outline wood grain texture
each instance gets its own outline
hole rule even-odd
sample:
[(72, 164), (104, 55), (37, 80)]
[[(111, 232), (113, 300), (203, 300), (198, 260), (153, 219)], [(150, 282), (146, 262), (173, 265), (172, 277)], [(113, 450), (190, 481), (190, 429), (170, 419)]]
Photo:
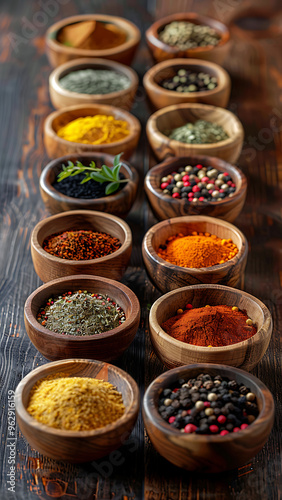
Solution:
[[(148, 120), (146, 130), (148, 140), (157, 158), (161, 160), (171, 156), (183, 156), (204, 155), (217, 157), (232, 163), (237, 161), (242, 149), (244, 135), (244, 131), (241, 123), (235, 115), (229, 111), (222, 108), (207, 105), (198, 103), (191, 103), (168, 106), (155, 112)], [(166, 133), (176, 128), (184, 125), (188, 123), (193, 123), (198, 120), (205, 120), (222, 126), (229, 136), (229, 138), (217, 143), (205, 144), (187, 144), (169, 138)]]
[[(83, 58), (70, 61), (61, 65), (50, 74), (49, 81), (49, 89), (51, 101), (54, 107), (58, 109), (78, 104), (82, 104), (95, 103), (115, 106), (129, 111), (132, 106), (139, 82), (138, 76), (134, 70), (122, 64), (113, 61), (96, 58)], [(113, 71), (127, 77), (130, 82), (129, 87), (123, 90), (106, 94), (84, 94), (67, 90), (60, 85), (60, 79), (71, 72), (85, 69), (106, 70)]]
[[(195, 364), (171, 370), (159, 376), (148, 388), (143, 400), (143, 418), (149, 437), (160, 454), (175, 465), (191, 471), (200, 471), (206, 473), (220, 473), (226, 470), (242, 466), (261, 450), (267, 439), (272, 429), (274, 417), (274, 403), (271, 393), (259, 379), (243, 371), (222, 365), (209, 365), (204, 364)], [(231, 379), (235, 379), (237, 383), (242, 383), (251, 389), (256, 396), (260, 412), (257, 418), (248, 428), (243, 431), (225, 436), (203, 436), (192, 434), (183, 434), (166, 423), (159, 414), (157, 408), (159, 396), (163, 389), (171, 386), (180, 378), (188, 379), (195, 377), (201, 373), (208, 373), (213, 376), (218, 375)]]
[(110, 195), (95, 199), (85, 199), (70, 197), (63, 194), (52, 186), (55, 181), (57, 176), (62, 170), (62, 164), (67, 165), (68, 161), (72, 161), (74, 164), (79, 161), (88, 166), (93, 160), (98, 168), (105, 164), (110, 167), (113, 167), (114, 156), (101, 153), (96, 153), (92, 155), (86, 153), (78, 155), (70, 155), (53, 160), (45, 167), (40, 177), (40, 193), (47, 210), (52, 214), (56, 214), (62, 212), (72, 210), (93, 210), (113, 214), (119, 217), (125, 218), (129, 212), (136, 198), (139, 178), (137, 170), (127, 162), (123, 161), (120, 171), (129, 182), (123, 184), (123, 188), (119, 191)]
[[(213, 363), (234, 366), (249, 371), (257, 365), (263, 356), (269, 345), (273, 327), (271, 314), (263, 303), (248, 293), (224, 286), (206, 284), (208, 285), (196, 285), (175, 290), (159, 298), (151, 307), (149, 320), (150, 334), (153, 347), (160, 360), (169, 368), (174, 368), (178, 366), (195, 363)], [(198, 307), (220, 305), (236, 306), (247, 313), (248, 317), (252, 319), (257, 329), (257, 333), (252, 337), (242, 342), (228, 346), (208, 348), (184, 343), (173, 338), (165, 332), (161, 326), (164, 322), (175, 315), (178, 308), (184, 309), (187, 303), (193, 304), (193, 308)]]
[[(99, 276), (103, 276), (107, 278), (120, 280), (124, 273), (129, 262), (132, 249), (132, 236), (131, 231), (127, 223), (121, 219), (110, 214), (100, 212), (79, 210), (75, 210), (57, 214), (47, 218), (37, 224), (34, 229), (31, 236), (31, 253), (35, 271), (44, 283), (57, 278), (78, 274), (86, 274)], [(94, 259), (84, 260), (72, 260), (64, 259), (50, 254), (43, 249), (43, 242), (48, 236), (70, 230), (83, 230), (81, 229), (107, 233), (119, 239), (121, 245), (119, 249), (108, 255)]]
[[(227, 72), (220, 66), (211, 62), (194, 59), (177, 58), (172, 60), (167, 60), (155, 65), (146, 72), (143, 79), (143, 84), (149, 98), (155, 109), (160, 109), (167, 106), (176, 105), (183, 103), (202, 103), (226, 108), (228, 103), (231, 89), (231, 81)], [(179, 69), (184, 69), (194, 72), (203, 72), (217, 78), (217, 85), (215, 89), (206, 91), (192, 92), (179, 92), (165, 89), (160, 84), (164, 79), (174, 77)]]
[[(107, 153), (112, 155), (116, 155), (122, 152), (124, 159), (128, 159), (132, 155), (138, 144), (141, 130), (140, 123), (136, 117), (123, 109), (108, 105), (96, 104), (80, 104), (61, 109), (51, 113), (46, 119), (44, 126), (44, 143), (48, 156), (53, 159), (69, 154), (92, 153), (98, 152)], [(74, 120), (81, 117), (98, 115), (97, 114), (113, 116), (118, 120), (123, 120), (127, 122), (130, 133), (123, 139), (112, 143), (95, 145), (69, 141), (62, 138), (57, 135), (57, 131), (62, 127)]]
[[(230, 223), (212, 217), (200, 216), (184, 216), (165, 220), (155, 225), (148, 230), (144, 237), (142, 245), (142, 253), (145, 266), (149, 275), (152, 280), (161, 291), (165, 293), (174, 289), (185, 286), (205, 283), (214, 284), (222, 284), (230, 286), (243, 288), (244, 278), (244, 272), (247, 260), (248, 246), (247, 241), (243, 233)], [(225, 239), (232, 239), (233, 243), (238, 247), (238, 253), (231, 259), (223, 264), (204, 268), (186, 268), (174, 265), (158, 256), (157, 252), (160, 245), (165, 243), (169, 237), (180, 233), (185, 236), (192, 233), (193, 231), (214, 234), (220, 238)]]
[[(242, 171), (229, 163), (214, 157), (196, 156), (191, 156), (187, 157), (182, 157), (170, 158), (150, 169), (146, 175), (144, 183), (146, 193), (151, 206), (154, 213), (159, 220), (163, 220), (175, 217), (191, 215), (203, 215), (217, 218), (232, 222), (238, 217), (244, 205), (247, 193), (247, 179)], [(189, 165), (193, 165), (201, 164), (205, 167), (211, 166), (216, 169), (222, 172), (228, 172), (236, 186), (236, 190), (231, 197), (228, 197), (218, 202), (203, 202), (191, 203), (186, 199), (175, 199), (171, 196), (163, 195), (163, 191), (160, 187), (162, 178), (182, 167)]]

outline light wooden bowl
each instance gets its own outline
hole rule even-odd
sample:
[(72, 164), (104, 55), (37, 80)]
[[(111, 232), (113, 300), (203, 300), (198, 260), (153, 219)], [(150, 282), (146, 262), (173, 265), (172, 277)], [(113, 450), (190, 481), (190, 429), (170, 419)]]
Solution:
[[(248, 246), (247, 240), (241, 231), (230, 223), (215, 218), (203, 216), (183, 216), (165, 220), (151, 227), (145, 235), (142, 244), (142, 254), (147, 271), (150, 277), (157, 287), (164, 293), (184, 286), (202, 284), (221, 284), (243, 288), (244, 282), (244, 272), (247, 260)], [(238, 254), (226, 263), (204, 268), (186, 268), (174, 265), (158, 256), (157, 251), (160, 245), (165, 243), (168, 237), (181, 232), (184, 236), (194, 231), (214, 234), (221, 238), (227, 239), (231, 238), (238, 248)]]
[[(69, 359), (46, 364), (35, 369), (27, 375), (18, 385), (15, 394), (15, 402), (17, 422), (22, 433), (30, 445), (45, 456), (57, 460), (63, 460), (74, 463), (86, 462), (91, 460), (95, 460), (109, 453), (123, 444), (125, 438), (132, 430), (137, 419), (140, 402), (139, 390), (137, 384), (126, 372), (110, 364), (90, 360)], [(37, 381), (49, 375), (63, 373), (67, 376), (96, 378), (112, 383), (122, 395), (124, 404), (126, 408), (124, 415), (115, 422), (100, 429), (88, 431), (68, 431), (53, 428), (39, 422), (27, 412), (28, 403), (31, 390)]]
[[(190, 156), (199, 155), (214, 156), (231, 163), (236, 162), (241, 152), (244, 135), (244, 131), (241, 123), (235, 115), (229, 111), (225, 109), (204, 104), (195, 104), (182, 104), (169, 106), (157, 111), (149, 117), (146, 128), (148, 140), (157, 158), (161, 160), (171, 156)], [(188, 144), (169, 139), (163, 132), (171, 130), (189, 123), (193, 123), (198, 120), (205, 120), (220, 125), (228, 133), (229, 138), (216, 143), (206, 144)]]
[(40, 193), (47, 209), (51, 214), (55, 214), (70, 210), (94, 210), (113, 214), (123, 218), (128, 214), (136, 198), (139, 177), (136, 169), (126, 162), (122, 161), (122, 166), (120, 171), (128, 181), (121, 190), (110, 195), (95, 199), (86, 199), (70, 197), (63, 194), (52, 186), (61, 170), (61, 166), (69, 161), (73, 162), (80, 161), (85, 164), (89, 164), (93, 159), (97, 167), (101, 167), (104, 164), (112, 168), (113, 164), (114, 156), (101, 153), (96, 153), (92, 155), (85, 153), (78, 155), (70, 155), (51, 161), (44, 169), (40, 177)]
[[(74, 357), (100, 360), (109, 362), (119, 357), (131, 344), (136, 334), (140, 319), (140, 306), (136, 295), (126, 286), (118, 282), (101, 277), (84, 275), (56, 279), (36, 289), (27, 299), (24, 308), (24, 316), (26, 331), (31, 341), (38, 351), (46, 358), (52, 361)], [(51, 331), (40, 324), (36, 318), (40, 309), (50, 297), (63, 294), (68, 291), (77, 291), (86, 290), (93, 293), (107, 295), (117, 303), (125, 311), (126, 321), (116, 328), (100, 334), (87, 336), (80, 336), (64, 335)]]
[[(103, 104), (116, 106), (129, 111), (132, 106), (139, 82), (136, 72), (127, 66), (113, 61), (95, 58), (82, 58), (76, 60), (70, 61), (53, 70), (49, 78), (49, 90), (52, 104), (56, 109), (60, 109), (64, 107), (80, 104)], [(106, 94), (86, 94), (69, 91), (64, 88), (60, 85), (60, 79), (73, 71), (84, 70), (84, 69), (107, 70), (113, 71), (127, 77), (130, 81), (130, 86), (123, 90)]]
[[(149, 319), (151, 340), (155, 351), (162, 362), (169, 368), (173, 368), (183, 365), (194, 363), (210, 363), (223, 364), (238, 367), (249, 371), (253, 369), (259, 362), (268, 348), (273, 327), (271, 314), (265, 305), (258, 299), (247, 293), (225, 286), (207, 284), (190, 286), (171, 291), (158, 299), (152, 306)], [(166, 333), (161, 326), (166, 320), (175, 315), (178, 308), (185, 308), (186, 303), (190, 303), (195, 307), (222, 305), (236, 306), (241, 310), (245, 310), (257, 328), (257, 332), (253, 337), (229, 346), (217, 347), (212, 348), (192, 345), (175, 339)]]
[[(169, 59), (180, 58), (192, 58), (203, 59), (220, 64), (223, 62), (228, 49), (227, 43), (230, 37), (229, 31), (226, 25), (214, 19), (200, 15), (194, 12), (183, 12), (170, 15), (157, 21), (147, 30), (145, 35), (147, 43), (154, 59), (159, 62)], [(181, 50), (177, 47), (173, 47), (162, 42), (159, 38), (159, 34), (165, 26), (174, 21), (185, 21), (200, 25), (206, 25), (216, 30), (222, 38), (216, 46), (198, 47), (193, 49), (185, 50)]]
[[(163, 220), (170, 218), (186, 215), (206, 215), (232, 222), (237, 218), (243, 208), (247, 192), (247, 180), (243, 172), (233, 165), (218, 158), (201, 156), (180, 157), (169, 158), (149, 170), (145, 178), (145, 190), (154, 213), (158, 219)], [(164, 194), (160, 187), (161, 183), (161, 178), (166, 176), (179, 168), (188, 165), (196, 165), (201, 164), (206, 167), (211, 166), (216, 169), (223, 172), (228, 172), (236, 185), (236, 190), (231, 197), (226, 198), (216, 202), (202, 202), (198, 201), (197, 203), (189, 202), (188, 199), (176, 199)]]
[[(111, 279), (120, 280), (129, 262), (132, 248), (132, 236), (131, 231), (127, 223), (118, 217), (100, 212), (81, 210), (60, 213), (47, 218), (39, 222), (32, 231), (31, 238), (31, 252), (34, 268), (38, 276), (43, 282), (47, 282), (57, 278), (73, 275), (85, 274), (105, 277)], [(89, 260), (79, 260), (81, 261), (63, 259), (52, 255), (45, 251), (42, 247), (43, 242), (48, 236), (68, 230), (78, 230), (80, 229), (89, 230), (107, 233), (118, 238), (121, 242), (121, 247), (113, 253), (103, 257)]]
[[(153, 381), (145, 393), (143, 404), (143, 419), (149, 436), (156, 450), (165, 458), (174, 464), (190, 471), (200, 471), (206, 473), (218, 473), (241, 466), (247, 462), (260, 451), (266, 442), (273, 426), (274, 418), (274, 403), (272, 395), (266, 386), (258, 379), (252, 375), (241, 370), (222, 365), (194, 364), (165, 372)], [(215, 435), (202, 435), (181, 433), (163, 420), (159, 414), (157, 408), (159, 396), (163, 389), (170, 386), (180, 378), (188, 379), (195, 377), (201, 373), (207, 373), (211, 375), (219, 375), (233, 379), (249, 387), (256, 396), (259, 410), (259, 414), (255, 421), (242, 431), (223, 436)]]
[[(140, 123), (136, 117), (124, 110), (109, 105), (91, 104), (70, 106), (51, 113), (46, 119), (44, 125), (44, 143), (48, 156), (53, 159), (70, 154), (91, 153), (107, 153), (113, 155), (123, 152), (124, 159), (128, 159), (132, 154), (137, 146), (139, 140), (141, 129)], [(98, 114), (107, 115), (112, 115), (115, 119), (127, 121), (130, 132), (126, 138), (109, 144), (94, 145), (68, 141), (58, 136), (57, 131), (63, 126), (80, 117), (93, 116)]]
[[(85, 14), (83, 15), (78, 15), (66, 18), (52, 25), (48, 30), (46, 34), (46, 46), (47, 56), (51, 65), (56, 67), (68, 61), (82, 57), (88, 58), (90, 57), (94, 58), (96, 57), (113, 60), (130, 66), (133, 59), (141, 38), (141, 34), (138, 28), (128, 20), (120, 17), (110, 15), (98, 14)], [(127, 33), (127, 40), (119, 46), (113, 48), (101, 50), (86, 50), (67, 46), (59, 42), (57, 39), (58, 32), (65, 26), (84, 21), (99, 21), (113, 24)]]
[[(176, 105), (183, 103), (203, 103), (226, 108), (228, 103), (231, 89), (231, 81), (227, 72), (221, 67), (213, 63), (195, 59), (174, 59), (161, 62), (148, 70), (144, 77), (143, 82), (145, 88), (148, 96), (153, 105), (157, 109), (161, 109), (166, 106)], [(178, 70), (182, 68), (196, 72), (203, 72), (217, 78), (218, 82), (217, 87), (213, 90), (194, 92), (179, 92), (163, 88), (160, 84), (163, 79), (173, 77)]]

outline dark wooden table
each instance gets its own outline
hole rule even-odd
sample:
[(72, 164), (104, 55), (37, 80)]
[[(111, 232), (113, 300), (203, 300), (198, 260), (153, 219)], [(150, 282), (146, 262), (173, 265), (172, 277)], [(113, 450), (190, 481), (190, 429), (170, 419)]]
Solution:
[[(1, 1), (0, 90), (0, 147), (1, 211), (0, 251), (1, 425), (1, 477), (0, 498), (20, 500), (58, 498), (65, 500), (136, 499), (160, 500), (209, 499), (219, 500), (232, 499), (278, 499), (281, 458), (279, 454), (280, 435), (277, 423), (282, 412), (278, 400), (281, 390), (280, 343), (279, 324), (282, 320), (282, 207), (281, 203), (282, 171), (282, 106), (281, 13), (278, 0), (270, 2), (237, 0), (167, 1), (141, 0), (113, 1), (88, 0)], [(52, 109), (48, 92), (49, 65), (44, 51), (44, 32), (55, 20), (78, 13), (99, 12), (127, 17), (139, 26), (143, 33), (153, 20), (169, 13), (184, 10), (195, 10), (227, 22), (248, 6), (267, 9), (267, 15), (275, 17), (267, 22), (255, 17), (244, 24), (245, 30), (234, 29), (225, 65), (232, 77), (232, 92), (229, 109), (238, 115), (245, 128), (245, 144), (238, 163), (248, 177), (248, 195), (246, 205), (236, 224), (247, 236), (250, 248), (244, 289), (262, 300), (272, 310), (274, 329), (269, 349), (254, 372), (269, 388), (277, 401), (275, 426), (265, 447), (251, 462), (238, 470), (210, 477), (187, 472), (176, 468), (159, 456), (150, 443), (143, 426), (141, 415), (131, 437), (120, 450), (119, 460), (113, 462), (109, 457), (84, 465), (73, 465), (55, 462), (40, 455), (28, 445), (16, 428), (13, 410), (8, 414), (8, 402), (19, 381), (34, 368), (46, 362), (29, 341), (24, 328), (23, 307), (27, 296), (41, 284), (33, 269), (30, 252), (30, 233), (37, 222), (47, 216), (39, 194), (38, 180), (42, 169), (48, 161), (44, 149), (42, 135), (44, 119)], [(140, 247), (145, 231), (156, 222), (144, 197), (143, 177), (149, 167), (156, 162), (150, 153), (145, 136), (145, 125), (150, 111), (141, 82), (132, 112), (141, 120), (143, 131), (138, 150), (131, 160), (139, 171), (141, 180), (138, 198), (127, 220), (134, 234), (134, 247), (130, 265), (123, 280), (137, 294), (142, 306), (142, 318), (136, 340), (117, 364), (131, 374), (139, 384), (142, 396), (147, 385), (164, 369), (152, 351), (148, 333), (148, 308), (160, 294), (148, 279), (142, 263)], [(134, 63), (142, 83), (142, 75), (153, 63), (143, 40)], [(8, 491), (10, 466), (16, 449), (15, 492)], [(253, 31), (265, 26), (267, 30)]]

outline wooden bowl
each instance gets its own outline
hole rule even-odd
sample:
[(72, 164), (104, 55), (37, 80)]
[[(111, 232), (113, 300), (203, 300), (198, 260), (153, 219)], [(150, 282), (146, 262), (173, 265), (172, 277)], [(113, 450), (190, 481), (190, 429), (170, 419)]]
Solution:
[[(235, 115), (229, 111), (225, 109), (204, 104), (195, 104), (182, 104), (169, 106), (157, 111), (149, 117), (146, 128), (148, 140), (157, 158), (161, 160), (171, 156), (185, 156), (204, 155), (217, 157), (231, 163), (236, 162), (240, 154), (242, 147), (244, 135), (244, 131), (241, 123)], [(169, 139), (163, 132), (171, 130), (189, 123), (193, 123), (198, 120), (206, 120), (222, 126), (224, 130), (228, 133), (229, 138), (216, 143), (206, 144), (188, 144)]]
[[(54, 112), (48, 115), (44, 124), (44, 143), (48, 156), (53, 159), (70, 154), (91, 153), (107, 153), (112, 155), (116, 155), (122, 152), (124, 159), (128, 159), (132, 154), (137, 146), (141, 130), (141, 125), (136, 117), (124, 110), (108, 105), (92, 104), (82, 105), (70, 106)], [(63, 126), (80, 117), (93, 116), (98, 114), (114, 116), (115, 119), (127, 121), (130, 132), (124, 139), (108, 144), (94, 145), (68, 141), (58, 136), (57, 131)]]
[[(84, 359), (70, 359), (51, 363), (38, 367), (25, 376), (17, 387), (15, 394), (15, 402), (17, 422), (22, 433), (30, 445), (43, 455), (56, 460), (78, 463), (97, 459), (107, 454), (122, 445), (124, 441), (132, 430), (137, 419), (140, 402), (139, 390), (137, 384), (126, 372), (110, 364)], [(98, 378), (112, 383), (122, 395), (124, 404), (126, 408), (124, 415), (115, 422), (100, 429), (88, 431), (68, 431), (53, 428), (39, 422), (27, 412), (28, 403), (31, 390), (37, 381), (49, 375), (66, 372), (66, 376)]]
[[(103, 104), (117, 106), (124, 109), (129, 110), (133, 103), (138, 86), (139, 80), (136, 72), (127, 66), (113, 61), (95, 58), (81, 58), (64, 64), (53, 70), (49, 78), (49, 90), (52, 104), (56, 109), (60, 109), (64, 107), (80, 104)], [(127, 77), (130, 81), (130, 86), (126, 89), (106, 94), (86, 94), (69, 91), (64, 88), (60, 85), (60, 79), (73, 71), (85, 70), (83, 69), (108, 70), (113, 71)]]
[[(129, 262), (132, 248), (132, 236), (131, 231), (127, 223), (118, 217), (100, 212), (81, 210), (75, 210), (62, 213), (49, 217), (39, 222), (32, 231), (31, 238), (31, 252), (34, 268), (38, 276), (43, 282), (47, 282), (57, 278), (73, 275), (85, 274), (105, 277), (111, 279), (120, 280)], [(121, 242), (121, 247), (113, 253), (99, 258), (87, 260), (70, 260), (64, 259), (54, 256), (43, 250), (42, 245), (45, 239), (50, 235), (69, 230), (80, 230), (80, 229), (96, 231), (106, 233), (118, 238)]]
[[(68, 17), (52, 25), (48, 30), (46, 34), (46, 46), (47, 56), (51, 65), (56, 67), (71, 60), (83, 57), (101, 58), (113, 60), (130, 66), (133, 59), (141, 38), (141, 34), (138, 28), (128, 20), (120, 17), (110, 15), (98, 14), (86, 14)], [(99, 50), (86, 50), (67, 46), (59, 42), (57, 38), (59, 32), (64, 26), (84, 21), (99, 21), (113, 24), (127, 33), (127, 38), (125, 42), (114, 48)]]
[[(24, 316), (26, 331), (31, 341), (38, 351), (46, 358), (52, 361), (74, 357), (100, 360), (109, 362), (117, 358), (129, 347), (135, 336), (139, 325), (140, 315), (140, 306), (136, 295), (126, 286), (118, 282), (97, 276), (82, 275), (56, 279), (36, 289), (27, 299), (24, 308)], [(40, 324), (36, 318), (40, 309), (50, 297), (62, 294), (68, 291), (77, 291), (86, 290), (93, 293), (107, 295), (117, 303), (125, 311), (126, 320), (120, 326), (107, 332), (95, 335), (83, 336), (62, 335), (49, 330)]]
[(52, 186), (61, 170), (61, 165), (65, 164), (69, 161), (73, 162), (80, 161), (85, 164), (89, 164), (94, 159), (96, 166), (100, 167), (104, 164), (112, 168), (113, 164), (114, 156), (101, 153), (96, 153), (92, 155), (85, 153), (78, 155), (70, 155), (55, 159), (48, 164), (44, 169), (40, 177), (40, 193), (47, 209), (51, 214), (55, 214), (70, 210), (94, 210), (113, 214), (123, 218), (128, 214), (136, 198), (139, 177), (136, 169), (126, 162), (122, 161), (122, 166), (120, 171), (128, 181), (121, 190), (110, 195), (95, 199), (86, 199), (70, 197), (63, 194)]
[[(153, 305), (150, 311), (149, 325), (152, 344), (156, 353), (162, 362), (169, 368), (173, 368), (183, 365), (194, 363), (210, 363), (223, 364), (238, 367), (249, 371), (253, 369), (262, 358), (268, 347), (273, 329), (272, 318), (268, 309), (261, 301), (249, 294), (226, 286), (210, 284), (206, 285), (195, 285), (181, 288), (168, 293), (158, 299)], [(245, 310), (247, 314), (253, 321), (257, 328), (257, 333), (248, 339), (229, 346), (217, 347), (207, 347), (197, 346), (176, 340), (165, 332), (161, 326), (166, 320), (175, 315), (178, 308), (185, 307), (186, 303), (190, 303), (195, 307), (222, 305), (236, 306), (241, 310)]]
[[(183, 216), (165, 220), (151, 227), (147, 232), (144, 237), (142, 245), (142, 252), (143, 258), (148, 274), (157, 287), (164, 293), (184, 286), (202, 284), (200, 283), (221, 284), (228, 285), (234, 287), (240, 286), (242, 289), (244, 282), (244, 272), (247, 260), (248, 246), (247, 240), (241, 231), (233, 225), (225, 221), (210, 217), (202, 216)], [(158, 256), (157, 251), (160, 245), (165, 243), (168, 237), (181, 232), (184, 236), (194, 231), (214, 234), (221, 238), (227, 239), (231, 238), (238, 248), (238, 252), (235, 257), (224, 263), (209, 267), (203, 268), (186, 268), (174, 265)]]
[[(201, 156), (190, 156), (179, 158), (170, 158), (152, 168), (147, 174), (145, 178), (145, 190), (154, 213), (159, 220), (186, 215), (206, 215), (232, 222), (237, 218), (243, 208), (247, 192), (247, 179), (241, 170), (227, 162), (217, 158)], [(232, 196), (216, 202), (202, 202), (198, 201), (197, 203), (189, 202), (188, 199), (176, 199), (164, 194), (160, 187), (161, 179), (179, 168), (188, 165), (196, 165), (201, 164), (206, 167), (211, 166), (219, 171), (226, 172), (232, 177), (236, 186), (236, 190)]]
[[(157, 109), (161, 109), (167, 106), (176, 105), (183, 103), (203, 103), (226, 108), (228, 103), (231, 89), (231, 81), (227, 72), (221, 67), (213, 63), (195, 59), (173, 59), (164, 61), (154, 66), (148, 70), (144, 77), (143, 82), (145, 88), (148, 96), (153, 105)], [(163, 79), (173, 77), (178, 70), (182, 68), (196, 72), (203, 72), (217, 78), (218, 82), (217, 87), (213, 90), (194, 92), (179, 92), (163, 88), (160, 84)]]
[[(194, 12), (183, 12), (170, 15), (157, 21), (147, 30), (145, 35), (147, 43), (154, 59), (159, 62), (169, 59), (180, 58), (192, 58), (203, 59), (214, 62), (218, 64), (222, 64), (228, 49), (227, 43), (230, 37), (229, 31), (226, 25), (214, 19), (200, 15)], [(173, 47), (163, 42), (159, 39), (159, 33), (163, 30), (165, 26), (174, 21), (182, 21), (191, 22), (195, 24), (208, 26), (216, 30), (222, 38), (216, 46), (199, 47), (187, 50), (182, 50), (177, 47)]]
[[(241, 466), (247, 462), (260, 451), (266, 442), (273, 426), (274, 418), (274, 403), (272, 395), (266, 386), (257, 378), (250, 374), (238, 369), (222, 365), (194, 364), (165, 372), (153, 381), (145, 393), (143, 404), (143, 419), (149, 436), (156, 450), (165, 458), (179, 467), (192, 471), (200, 471), (206, 473), (218, 473)], [(233, 379), (249, 387), (256, 396), (259, 410), (259, 414), (255, 421), (242, 431), (222, 436), (216, 435), (183, 434), (164, 421), (158, 412), (157, 406), (160, 393), (165, 388), (170, 386), (180, 378), (188, 379), (196, 376), (201, 373), (207, 373), (211, 375), (219, 375)]]

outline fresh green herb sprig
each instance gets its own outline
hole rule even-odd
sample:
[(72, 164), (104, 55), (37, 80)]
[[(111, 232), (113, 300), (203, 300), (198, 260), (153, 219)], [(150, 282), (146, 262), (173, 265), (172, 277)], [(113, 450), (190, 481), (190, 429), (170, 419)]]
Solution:
[(106, 182), (108, 183), (105, 190), (105, 194), (108, 195), (112, 194), (117, 191), (121, 183), (125, 183), (128, 182), (128, 179), (120, 179), (120, 169), (122, 165), (120, 158), (123, 153), (119, 153), (121, 154), (115, 156), (112, 169), (104, 164), (101, 168), (96, 167), (96, 165), (94, 161), (91, 162), (89, 166), (85, 166), (79, 161), (77, 161), (75, 166), (73, 162), (68, 161), (68, 165), (62, 165), (62, 171), (58, 174), (57, 179), (57, 183), (68, 177), (72, 177), (79, 174), (83, 173), (85, 176), (81, 183), (82, 184), (92, 179), (97, 182), (102, 183)]

